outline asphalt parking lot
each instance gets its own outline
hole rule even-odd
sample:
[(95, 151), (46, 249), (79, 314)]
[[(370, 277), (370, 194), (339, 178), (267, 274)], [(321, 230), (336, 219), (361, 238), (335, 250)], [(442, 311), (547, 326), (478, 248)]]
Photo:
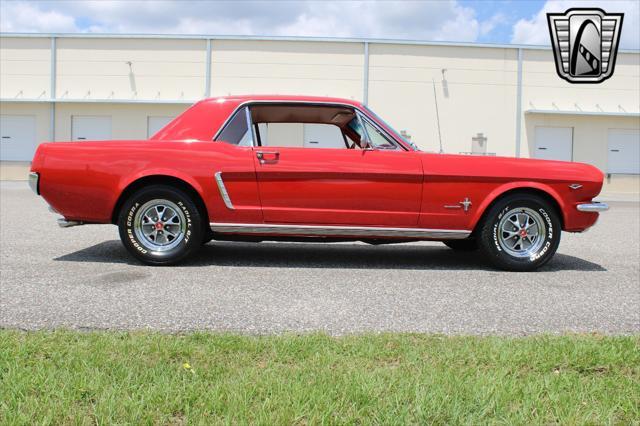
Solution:
[(65, 327), (77, 329), (151, 329), (165, 331), (210, 330), (255, 333), (324, 331), (333, 334), (392, 331), (431, 332), (453, 334), (493, 334), (522, 335), (534, 333), (597, 332), (612, 334), (640, 332), (640, 208), (637, 202), (611, 202), (612, 210), (603, 214), (597, 226), (585, 234), (563, 233), (560, 249), (552, 262), (536, 273), (508, 273), (490, 269), (477, 255), (456, 253), (439, 243), (415, 243), (372, 247), (361, 243), (322, 244), (209, 242), (195, 259), (178, 267), (150, 267), (139, 264), (121, 246), (115, 226), (103, 225), (59, 229), (43, 200), (31, 193), (25, 182), (1, 182), (0, 187), (1, 260), (0, 273), (0, 327), (26, 329)]

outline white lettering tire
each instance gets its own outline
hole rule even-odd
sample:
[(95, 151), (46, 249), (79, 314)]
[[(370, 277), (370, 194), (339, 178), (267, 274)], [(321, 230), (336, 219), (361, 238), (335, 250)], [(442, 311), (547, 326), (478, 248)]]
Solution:
[(204, 236), (204, 218), (189, 195), (174, 187), (163, 185), (152, 185), (136, 191), (123, 205), (120, 212), (118, 222), (119, 232), (122, 243), (133, 256), (145, 263), (151, 265), (169, 265), (177, 263), (195, 252), (201, 247)]
[(497, 268), (510, 271), (532, 271), (547, 263), (554, 255), (559, 245), (561, 234), (561, 223), (556, 209), (545, 199), (534, 194), (516, 193), (499, 200), (489, 209), (477, 231), (478, 242), (481, 251), (490, 262)]

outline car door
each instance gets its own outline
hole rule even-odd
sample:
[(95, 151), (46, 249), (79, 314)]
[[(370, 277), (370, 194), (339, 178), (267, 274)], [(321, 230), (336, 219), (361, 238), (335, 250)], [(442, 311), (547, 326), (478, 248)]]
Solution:
[(417, 224), (420, 208), (422, 185), (422, 168), (420, 160), (407, 151), (398, 152), (339, 148), (318, 148), (294, 146), (277, 132), (269, 132), (268, 141), (264, 146), (254, 147), (257, 179), (264, 220), (268, 223), (317, 225), (370, 226), (386, 226), (411, 227)]

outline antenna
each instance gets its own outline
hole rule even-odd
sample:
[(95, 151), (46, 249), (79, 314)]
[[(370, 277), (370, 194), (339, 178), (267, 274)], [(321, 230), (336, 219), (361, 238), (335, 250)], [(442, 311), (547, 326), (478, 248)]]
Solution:
[(436, 115), (437, 121), (437, 125), (439, 141), (439, 149), (440, 147), (439, 153), (442, 154), (444, 153), (443, 149), (442, 142), (440, 127), (439, 116), (436, 91), (435, 82), (434, 78), (433, 80), (432, 78), (434, 96)]

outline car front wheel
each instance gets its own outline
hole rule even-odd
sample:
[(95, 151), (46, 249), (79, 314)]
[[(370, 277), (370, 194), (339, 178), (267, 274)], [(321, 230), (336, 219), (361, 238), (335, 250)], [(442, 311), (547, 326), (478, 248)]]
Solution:
[(489, 261), (498, 268), (511, 271), (531, 271), (547, 263), (554, 255), (559, 245), (561, 233), (561, 223), (558, 214), (553, 206), (543, 198), (533, 194), (512, 194), (498, 201), (487, 213), (479, 231), (479, 247)]
[(161, 185), (153, 185), (139, 190), (126, 201), (121, 209), (118, 222), (120, 237), (124, 245), (131, 254), (143, 262), (152, 265), (168, 265), (176, 263), (193, 253), (201, 247), (204, 236), (203, 219), (197, 207), (189, 195), (177, 188)]

